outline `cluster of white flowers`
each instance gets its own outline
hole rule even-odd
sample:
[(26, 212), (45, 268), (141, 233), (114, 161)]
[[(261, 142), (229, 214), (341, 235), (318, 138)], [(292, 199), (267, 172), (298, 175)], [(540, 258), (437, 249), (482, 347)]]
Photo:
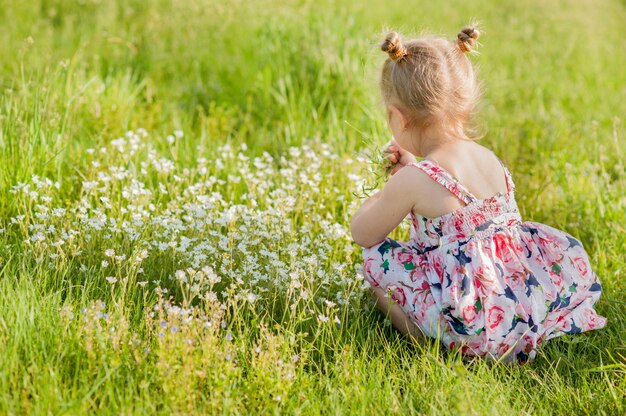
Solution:
[[(363, 182), (364, 165), (357, 160), (336, 155), (327, 144), (316, 142), (290, 148), (277, 158), (264, 151), (260, 157), (247, 154), (245, 144), (238, 149), (227, 143), (210, 152), (198, 147), (198, 159), (189, 166), (177, 161), (173, 151), (161, 156), (146, 130), (138, 129), (112, 141), (97, 151), (92, 149), (85, 155), (90, 167), (79, 182), (61, 184), (37, 177), (13, 187), (16, 198), (25, 198), (24, 209), (8, 223), (6, 232), (20, 233), (25, 252), (54, 268), (71, 257), (73, 261), (62, 264), (82, 264), (78, 270), (101, 270), (99, 275), (111, 284), (141, 273), (143, 278), (133, 280), (140, 288), (164, 290), (180, 285), (201, 298), (216, 300), (232, 295), (256, 307), (265, 308), (263, 300), (272, 294), (281, 293), (290, 304), (301, 299), (313, 299), (311, 313), (321, 322), (329, 321), (327, 314), (338, 305), (351, 307), (353, 297), (362, 295), (354, 286), (365, 288), (359, 267), (360, 249), (351, 239), (349, 231), (350, 216), (361, 202), (351, 194), (355, 185)], [(184, 137), (183, 131), (176, 131), (166, 139), (171, 144)]]

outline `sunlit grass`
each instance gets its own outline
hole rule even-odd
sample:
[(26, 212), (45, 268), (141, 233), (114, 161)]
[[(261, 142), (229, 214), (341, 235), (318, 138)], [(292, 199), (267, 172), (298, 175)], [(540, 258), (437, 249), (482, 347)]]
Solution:
[[(376, 4), (353, 2), (82, 1), (4, 1), (0, 1), (0, 167), (0, 413), (157, 413), (454, 414), (624, 414), (626, 391), (626, 161), (625, 150), (626, 39), (622, 36), (626, 5), (618, 1), (501, 2)], [(385, 180), (366, 161), (389, 140), (376, 82), (383, 55), (376, 47), (386, 26), (408, 35), (426, 30), (452, 37), (472, 17), (482, 22), (480, 55), (472, 57), (486, 86), (478, 123), (485, 134), (484, 144), (495, 150), (513, 171), (522, 217), (564, 229), (582, 240), (605, 290), (596, 309), (610, 320), (606, 329), (550, 341), (529, 366), (513, 367), (464, 361), (432, 342), (421, 349), (411, 346), (374, 307), (360, 272), (360, 249), (349, 237), (349, 222), (363, 195)], [(408, 238), (406, 222), (391, 236)]]

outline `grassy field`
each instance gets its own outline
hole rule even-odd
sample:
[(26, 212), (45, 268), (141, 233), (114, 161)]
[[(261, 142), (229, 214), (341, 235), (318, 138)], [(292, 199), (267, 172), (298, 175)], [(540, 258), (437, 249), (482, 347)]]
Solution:
[[(379, 3), (351, 1), (81, 0), (0, 0), (0, 293), (0, 414), (446, 414), (461, 415), (626, 414), (626, 32), (626, 2), (617, 0), (421, 2)], [(385, 55), (376, 48), (388, 27), (410, 36), (425, 31), (452, 37), (473, 17), (482, 23), (480, 54), (472, 57), (486, 86), (478, 122), (486, 136), (481, 142), (497, 152), (513, 172), (522, 217), (561, 228), (582, 240), (605, 290), (596, 309), (609, 320), (606, 329), (549, 341), (532, 364), (521, 367), (462, 361), (433, 342), (422, 349), (411, 346), (374, 307), (360, 272), (361, 249), (350, 239), (349, 223), (366, 187), (378, 185), (367, 161), (367, 143), (384, 144), (389, 138), (376, 82)], [(393, 238), (408, 238), (408, 223), (392, 233)]]

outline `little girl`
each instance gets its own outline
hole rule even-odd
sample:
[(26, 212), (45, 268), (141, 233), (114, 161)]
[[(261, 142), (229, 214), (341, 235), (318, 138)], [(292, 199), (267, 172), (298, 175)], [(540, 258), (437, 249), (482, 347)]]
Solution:
[[(551, 338), (605, 327), (607, 319), (595, 313), (594, 306), (601, 293), (601, 287), (580, 241), (568, 234), (544, 224), (522, 220), (516, 202), (511, 174), (494, 153), (467, 137), (467, 124), (481, 92), (471, 63), (465, 54), (475, 46), (480, 31), (466, 26), (453, 42), (440, 38), (425, 37), (403, 43), (395, 32), (389, 33), (381, 47), (389, 56), (383, 66), (380, 84), (393, 137), (389, 149), (391, 162), (395, 163), (391, 178), (382, 190), (365, 201), (351, 221), (351, 233), (356, 243), (363, 247), (364, 274), (382, 311), (391, 318), (393, 325), (413, 342), (421, 342), (424, 336), (439, 338), (449, 349), (460, 349), (465, 356), (479, 356), (507, 362), (524, 362), (535, 357), (537, 346)], [(409, 213), (412, 221), (409, 242), (394, 241), (387, 236)]]

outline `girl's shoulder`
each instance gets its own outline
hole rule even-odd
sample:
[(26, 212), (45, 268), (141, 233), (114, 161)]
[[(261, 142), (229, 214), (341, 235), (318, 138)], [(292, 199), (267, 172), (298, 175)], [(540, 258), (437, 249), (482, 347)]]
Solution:
[(412, 211), (420, 215), (427, 217), (437, 217), (450, 211), (460, 208), (463, 204), (456, 196), (447, 189), (445, 181), (441, 180), (439, 175), (444, 173), (439, 171), (438, 167), (427, 159), (424, 159), (418, 162), (413, 162), (408, 164), (397, 172), (390, 180), (396, 182), (397, 186), (394, 188), (399, 192), (404, 192), (412, 202), (413, 207)]
[(407, 197), (414, 196), (432, 191), (437, 185), (428, 174), (427, 172), (422, 169), (417, 169), (414, 167), (422, 167), (418, 165), (423, 164), (423, 160), (419, 162), (413, 162), (406, 165), (391, 176), (386, 186), (395, 191), (407, 195)]

